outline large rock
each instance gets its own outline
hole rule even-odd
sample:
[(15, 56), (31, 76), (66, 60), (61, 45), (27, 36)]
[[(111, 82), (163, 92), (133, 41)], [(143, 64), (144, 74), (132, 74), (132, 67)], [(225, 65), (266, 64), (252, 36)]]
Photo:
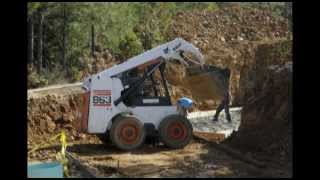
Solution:
[(74, 116), (70, 113), (67, 113), (63, 114), (62, 118), (64, 123), (70, 123), (74, 120)]
[(70, 106), (69, 108), (68, 104), (61, 104), (60, 106), (60, 110), (62, 113), (66, 113), (70, 112)]

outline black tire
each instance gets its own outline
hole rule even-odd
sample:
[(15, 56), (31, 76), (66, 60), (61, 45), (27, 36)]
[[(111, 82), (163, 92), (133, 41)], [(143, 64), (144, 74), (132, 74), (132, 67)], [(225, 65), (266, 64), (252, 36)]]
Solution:
[(110, 138), (113, 144), (114, 144), (119, 148), (123, 150), (132, 150), (137, 148), (143, 144), (145, 140), (146, 133), (144, 128), (143, 123), (136, 118), (132, 116), (121, 116), (117, 118), (116, 118), (113, 123), (110, 130)]
[(160, 140), (168, 147), (176, 149), (185, 147), (192, 139), (193, 135), (193, 129), (191, 124), (189, 120), (188, 119), (181, 115), (170, 115), (162, 120), (160, 123), (159, 128), (159, 132)]
[(102, 142), (105, 144), (107, 144), (109, 141), (109, 133), (104, 133), (102, 134), (97, 134), (97, 136), (100, 140)]

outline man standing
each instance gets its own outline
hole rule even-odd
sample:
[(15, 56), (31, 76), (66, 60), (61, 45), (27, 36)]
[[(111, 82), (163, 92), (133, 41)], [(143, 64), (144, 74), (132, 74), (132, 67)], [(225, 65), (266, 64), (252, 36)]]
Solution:
[(218, 121), (218, 118), (220, 113), (224, 108), (226, 115), (226, 119), (227, 117), (228, 122), (231, 122), (231, 118), (229, 110), (229, 106), (230, 98), (229, 89), (230, 71), (228, 68), (224, 68), (226, 69), (222, 69), (221, 72), (223, 75), (224, 83), (225, 87), (226, 85), (224, 93), (224, 97), (221, 103), (218, 107), (216, 111), (216, 113), (214, 117), (213, 121)]

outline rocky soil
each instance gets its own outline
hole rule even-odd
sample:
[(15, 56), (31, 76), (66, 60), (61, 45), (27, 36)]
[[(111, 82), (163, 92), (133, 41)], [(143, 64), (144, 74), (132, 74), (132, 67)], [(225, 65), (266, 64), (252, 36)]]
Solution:
[(271, 161), (282, 164), (290, 169), (292, 165), (292, 143), (291, 145), (292, 137), (292, 125), (291, 127), (292, 119), (291, 115), (292, 113), (292, 93), (292, 65), (289, 61), (285, 66), (270, 66), (266, 68), (266, 76), (260, 86), (254, 86), (257, 90), (255, 95), (249, 100), (243, 108), (241, 115), (242, 116), (241, 125), (238, 131), (227, 144), (240, 150), (244, 153), (250, 154), (256, 158), (266, 161)]
[[(269, 10), (261, 10), (250, 8), (243, 8), (236, 6), (223, 9), (213, 12), (191, 12), (181, 13), (176, 16), (175, 20), (168, 33), (172, 38), (181, 37), (197, 46), (205, 56), (207, 63), (217, 66), (230, 68), (231, 72), (231, 81), (230, 85), (232, 98), (232, 104), (236, 106), (243, 104), (244, 100), (243, 93), (246, 87), (242, 84), (249, 79), (246, 75), (247, 69), (256, 66), (254, 62), (257, 48), (261, 44), (271, 44), (290, 39), (292, 35), (288, 29), (288, 21), (274, 17)], [(192, 98), (190, 91), (184, 85), (183, 79), (184, 69), (179, 65), (170, 65), (173, 67), (169, 67), (168, 74), (174, 73), (178, 75), (168, 79), (172, 86), (175, 101), (182, 93)], [(196, 102), (197, 109), (204, 110), (213, 109), (220, 103), (212, 100), (201, 102)], [(268, 46), (264, 49), (268, 54)], [(275, 62), (276, 65), (281, 62)]]

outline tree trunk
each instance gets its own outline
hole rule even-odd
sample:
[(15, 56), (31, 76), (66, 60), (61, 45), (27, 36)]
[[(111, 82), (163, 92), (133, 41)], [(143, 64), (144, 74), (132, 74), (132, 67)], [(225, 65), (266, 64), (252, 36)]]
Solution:
[(66, 13), (65, 3), (63, 6), (63, 38), (62, 36), (63, 40), (62, 53), (62, 64), (64, 69), (66, 70), (66, 48), (67, 44), (66, 29), (66, 22), (67, 18)]
[(95, 37), (94, 30), (94, 26), (92, 23), (92, 26), (91, 33), (92, 31), (91, 36), (91, 49), (92, 57), (94, 57), (95, 47)]
[(43, 69), (48, 70), (48, 58), (46, 58), (46, 54), (47, 56), (45, 49), (46, 51), (46, 30), (45, 17), (43, 17), (42, 32), (42, 67)]
[(287, 16), (289, 23), (288, 21), (289, 26), (289, 30), (292, 31), (292, 2), (287, 2), (285, 3), (286, 11), (286, 18)]
[(33, 24), (33, 16), (31, 15), (28, 20), (29, 20), (28, 23), (28, 63), (32, 64), (33, 62), (33, 57), (34, 57), (33, 53), (34, 39)]
[(43, 33), (43, 16), (41, 11), (39, 11), (39, 16), (38, 33), (38, 44), (37, 42), (38, 46), (37, 50), (38, 56), (38, 73), (40, 74), (42, 70), (42, 63), (43, 53), (42, 55), (43, 49), (42, 50), (43, 46), (42, 41), (43, 35), (42, 37)]

